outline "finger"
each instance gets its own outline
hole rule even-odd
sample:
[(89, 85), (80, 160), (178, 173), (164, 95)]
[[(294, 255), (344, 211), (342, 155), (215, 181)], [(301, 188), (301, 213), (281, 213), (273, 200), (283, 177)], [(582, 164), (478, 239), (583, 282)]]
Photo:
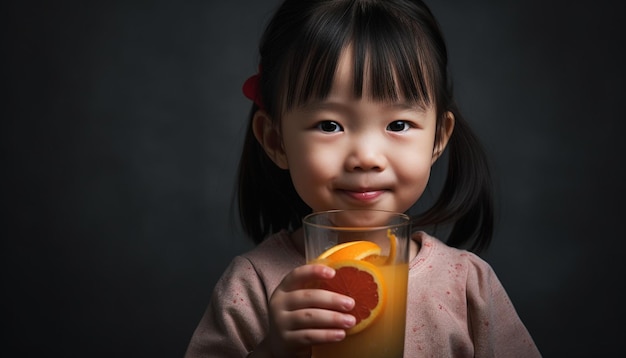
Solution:
[(352, 327), (356, 324), (356, 320), (354, 316), (349, 314), (328, 310), (311, 308), (304, 309), (290, 312), (285, 312), (283, 317), (287, 330), (292, 331), (310, 329), (319, 329), (323, 328), (330, 329), (348, 329)]
[(306, 330), (291, 331), (286, 334), (286, 337), (289, 341), (301, 346), (308, 346), (327, 343), (337, 342), (346, 338), (346, 332), (342, 329), (304, 329)]
[(348, 296), (327, 290), (321, 289), (301, 289), (282, 294), (283, 304), (283, 309), (289, 311), (293, 311), (306, 308), (318, 308), (343, 312), (348, 312), (354, 307), (355, 303), (354, 299)]
[(332, 278), (335, 274), (335, 270), (325, 265), (317, 264), (311, 264), (298, 267), (289, 273), (282, 281), (278, 288), (283, 291), (291, 291), (303, 288), (309, 283), (315, 280)]

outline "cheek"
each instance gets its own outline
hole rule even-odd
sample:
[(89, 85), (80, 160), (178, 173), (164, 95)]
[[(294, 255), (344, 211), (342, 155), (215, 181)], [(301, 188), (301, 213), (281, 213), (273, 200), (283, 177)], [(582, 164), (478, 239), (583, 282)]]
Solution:
[(405, 166), (404, 169), (397, 172), (397, 178), (399, 182), (404, 186), (405, 190), (410, 191), (418, 196), (421, 195), (428, 183), (430, 175), (430, 168), (429, 161), (427, 164), (423, 163), (415, 163), (411, 166)]
[(316, 200), (320, 199), (326, 195), (325, 189), (328, 185), (336, 176), (339, 163), (337, 155), (331, 151), (320, 148), (315, 148), (304, 145), (290, 145), (286, 143), (285, 147), (289, 164), (289, 170), (292, 181), (296, 190), (301, 197), (308, 205), (313, 207)]
[(407, 154), (403, 156), (398, 156), (394, 157), (394, 163), (395, 173), (399, 192), (398, 198), (403, 202), (403, 206), (407, 209), (415, 203), (422, 195), (429, 181), (431, 170), (432, 149), (426, 145), (412, 150), (402, 152)]

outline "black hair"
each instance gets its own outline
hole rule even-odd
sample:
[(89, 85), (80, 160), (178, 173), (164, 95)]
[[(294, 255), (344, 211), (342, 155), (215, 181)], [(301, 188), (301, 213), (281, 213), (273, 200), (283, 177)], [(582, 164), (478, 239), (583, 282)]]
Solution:
[[(264, 32), (260, 46), (260, 89), (264, 107), (278, 128), (282, 113), (311, 99), (321, 99), (328, 95), (332, 85), (338, 60), (345, 49), (350, 45), (353, 51), (354, 93), (357, 98), (367, 94), (376, 100), (395, 100), (401, 97), (414, 102), (435, 106), (437, 116), (436, 145), (442, 137), (441, 125), (448, 111), (455, 116), (455, 125), (447, 146), (448, 156), (447, 178), (438, 198), (430, 208), (415, 216), (412, 221), (414, 228), (448, 224), (452, 226), (446, 242), (453, 247), (467, 246), (472, 251), (479, 252), (489, 245), (493, 232), (493, 202), (491, 181), (485, 152), (455, 104), (448, 75), (447, 50), (438, 23), (429, 9), (422, 1), (412, 0), (286, 0), (277, 10)], [(301, 219), (312, 211), (301, 199), (294, 188), (288, 171), (278, 168), (267, 155), (254, 136), (252, 129), (252, 118), (258, 107), (253, 103), (238, 172), (238, 195), (239, 213), (244, 231), (258, 244), (268, 235), (281, 229), (295, 229), (301, 226)], [(371, 85), (370, 93), (362, 94), (364, 80)]]

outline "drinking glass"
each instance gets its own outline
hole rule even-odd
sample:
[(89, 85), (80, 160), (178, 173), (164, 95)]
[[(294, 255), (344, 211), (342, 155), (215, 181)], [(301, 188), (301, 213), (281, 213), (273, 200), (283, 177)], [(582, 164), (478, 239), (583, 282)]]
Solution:
[(319, 287), (351, 296), (357, 301), (356, 311), (352, 312), (357, 317), (357, 330), (347, 330), (347, 337), (342, 341), (313, 347), (313, 358), (346, 358), (350, 357), (371, 358), (402, 358), (404, 347), (410, 232), (410, 219), (406, 214), (377, 210), (333, 210), (309, 214), (303, 219), (306, 259), (308, 263), (321, 263), (334, 267), (337, 273), (333, 282), (319, 282)]

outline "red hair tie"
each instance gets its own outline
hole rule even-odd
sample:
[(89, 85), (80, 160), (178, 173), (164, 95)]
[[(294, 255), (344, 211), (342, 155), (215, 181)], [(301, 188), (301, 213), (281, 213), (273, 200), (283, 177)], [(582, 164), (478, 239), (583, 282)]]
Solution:
[(246, 97), (254, 102), (260, 109), (264, 109), (263, 103), (261, 98), (259, 80), (260, 82), (261, 70), (261, 66), (259, 66), (259, 72), (256, 74), (248, 78), (244, 83), (242, 89), (243, 93)]

